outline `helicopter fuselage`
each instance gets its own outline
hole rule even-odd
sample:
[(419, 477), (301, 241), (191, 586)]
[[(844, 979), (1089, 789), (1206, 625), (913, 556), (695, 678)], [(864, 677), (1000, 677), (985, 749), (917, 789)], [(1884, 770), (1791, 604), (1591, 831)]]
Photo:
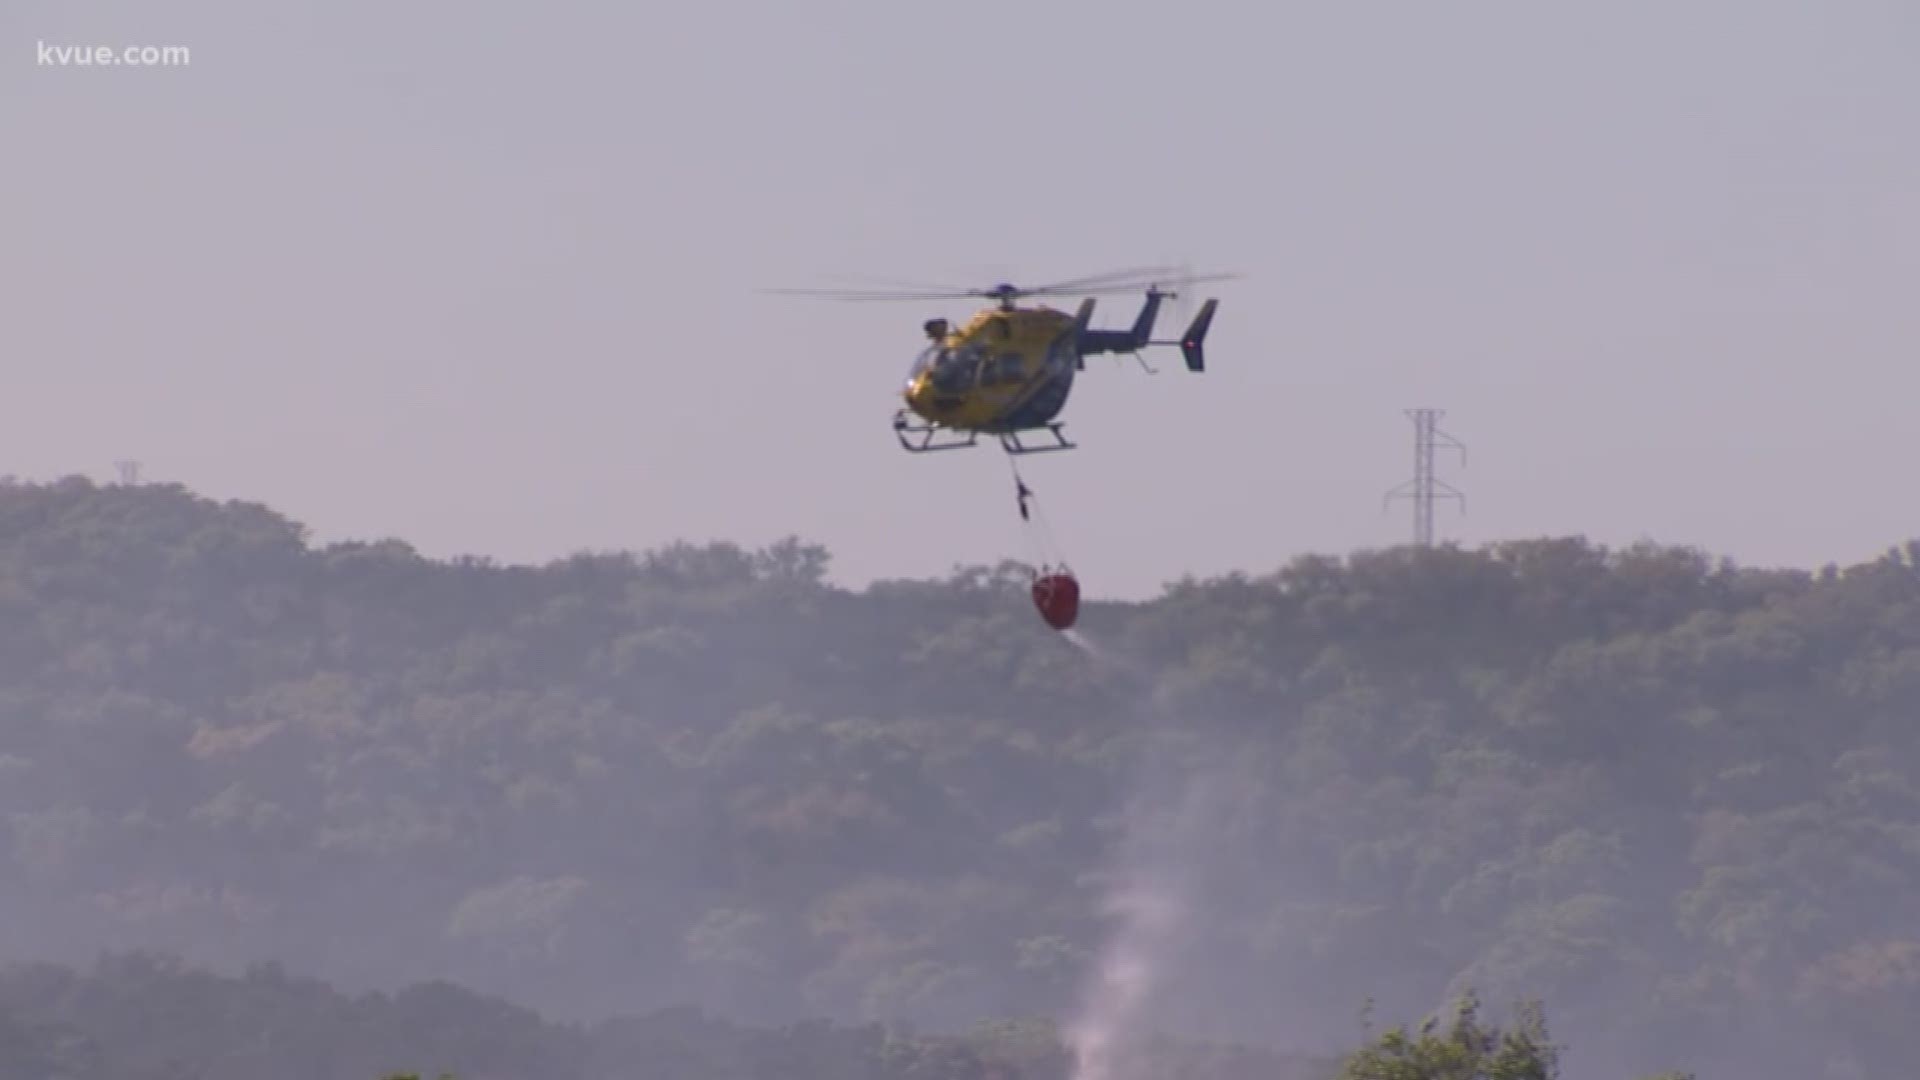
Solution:
[(915, 360), (902, 390), (907, 409), (928, 423), (967, 433), (1002, 434), (1046, 427), (1067, 403), (1080, 360), (1076, 322), (1072, 316), (1046, 307), (1020, 308), (1010, 306), (981, 310), (960, 327), (938, 336)]

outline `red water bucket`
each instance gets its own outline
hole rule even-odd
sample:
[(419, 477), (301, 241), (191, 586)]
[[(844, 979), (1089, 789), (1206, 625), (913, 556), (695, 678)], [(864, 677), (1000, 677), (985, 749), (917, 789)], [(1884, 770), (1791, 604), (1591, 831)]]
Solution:
[(1065, 570), (1036, 576), (1031, 589), (1035, 606), (1046, 623), (1055, 630), (1065, 630), (1071, 628), (1077, 620), (1079, 601), (1079, 589), (1077, 580)]

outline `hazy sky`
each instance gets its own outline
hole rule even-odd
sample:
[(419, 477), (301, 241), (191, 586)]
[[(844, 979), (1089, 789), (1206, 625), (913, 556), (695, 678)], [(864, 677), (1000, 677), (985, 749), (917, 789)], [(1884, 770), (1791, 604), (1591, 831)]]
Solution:
[[(690, 538), (762, 543), (792, 532), (829, 545), (843, 581), (928, 573), (1023, 553), (1006, 462), (996, 449), (920, 458), (899, 450), (887, 425), (924, 319), (969, 305), (837, 305), (755, 294), (855, 275), (974, 284), (1065, 277), (1169, 260), (1248, 275), (1223, 287), (1206, 376), (1101, 358), (1065, 412), (1079, 452), (1030, 460), (1028, 476), (1091, 594), (1142, 595), (1186, 571), (1267, 570), (1297, 554), (1400, 542), (1410, 531), (1406, 504), (1384, 513), (1380, 494), (1411, 474), (1410, 406), (1439, 406), (1471, 455), (1442, 474), (1469, 494), (1466, 516), (1442, 506), (1439, 534), (1467, 541), (1571, 533), (1696, 544), (1747, 562), (1814, 564), (1863, 558), (1920, 532), (1912, 473), (1920, 349), (1920, 10), (1911, 1), (1429, 4), (869, 2), (702, 4), (169, 0), (8, 0), (0, 10), (0, 285), (6, 297), (1, 473), (109, 477), (118, 457), (213, 496), (269, 501), (327, 537), (399, 535), (434, 556), (470, 551), (516, 560)], [(188, 45), (190, 67), (92, 69), (39, 66), (37, 45)], [(1103, 324), (1124, 324), (1136, 300), (1102, 298)]]

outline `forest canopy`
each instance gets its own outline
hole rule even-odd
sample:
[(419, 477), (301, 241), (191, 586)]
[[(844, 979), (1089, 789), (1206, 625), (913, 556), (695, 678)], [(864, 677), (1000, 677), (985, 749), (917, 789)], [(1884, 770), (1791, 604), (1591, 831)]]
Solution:
[(1109, 903), (1127, 880), (1176, 887), (1192, 918), (1155, 947), (1154, 1027), (1332, 1056), (1351, 1046), (1357, 1003), (1372, 998), (1383, 1015), (1422, 1016), (1470, 986), (1494, 1000), (1552, 1001), (1570, 1067), (1623, 1077), (1670, 1068), (1788, 1080), (1897, 1073), (1920, 1052), (1920, 931), (1909, 899), (1920, 886), (1920, 576), (1912, 543), (1862, 565), (1813, 571), (1741, 568), (1698, 551), (1647, 544), (1614, 551), (1573, 537), (1301, 558), (1267, 572), (1177, 582), (1148, 603), (1088, 603), (1081, 619), (1093, 656), (1038, 623), (1013, 564), (849, 590), (828, 583), (829, 553), (796, 539), (753, 551), (722, 543), (582, 555), (535, 567), (425, 558), (400, 541), (323, 544), (267, 506), (209, 501), (174, 485), (104, 486), (75, 479), (0, 488), (0, 959), (89, 963), (100, 950), (158, 949), (231, 970), (271, 959), (357, 992), (444, 978), (579, 1022), (696, 1004), (740, 1023), (779, 1026), (821, 1017), (958, 1030), (995, 1016), (1073, 1017), (1124, 919)]
[[(346, 994), (331, 986), (266, 964), (229, 977), (198, 970), (169, 957), (138, 953), (106, 957), (87, 972), (37, 965), (0, 971), (0, 1075), (12, 1080), (573, 1080), (1071, 1080), (1072, 1060), (1056, 1028), (1043, 1020), (1001, 1020), (950, 1033), (921, 1033), (876, 1022), (841, 1024), (817, 1020), (756, 1029), (686, 1007), (589, 1023), (554, 1023), (526, 1009), (442, 982), (417, 983), (386, 993)], [(1196, 1080), (1334, 1080), (1338, 1063), (1239, 1046), (1160, 1040), (1140, 1064), (1161, 1074)]]

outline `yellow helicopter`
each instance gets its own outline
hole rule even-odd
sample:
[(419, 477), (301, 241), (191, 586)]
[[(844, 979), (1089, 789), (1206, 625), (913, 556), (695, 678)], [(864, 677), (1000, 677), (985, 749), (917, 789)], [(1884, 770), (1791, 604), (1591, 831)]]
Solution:
[[(995, 435), (1009, 455), (1074, 449), (1058, 419), (1087, 356), (1104, 353), (1133, 354), (1150, 374), (1154, 372), (1138, 354), (1150, 346), (1178, 345), (1190, 372), (1204, 371), (1204, 342), (1218, 306), (1217, 299), (1206, 299), (1184, 334), (1177, 340), (1153, 340), (1151, 336), (1162, 300), (1179, 296), (1167, 288), (1236, 277), (1231, 274), (1197, 276), (1166, 269), (1126, 270), (1028, 288), (1003, 282), (990, 288), (949, 291), (885, 291), (771, 290), (776, 292), (856, 301), (982, 298), (997, 301), (955, 328), (944, 317), (927, 320), (921, 328), (930, 342), (914, 360), (902, 390), (905, 404), (894, 416), (893, 427), (902, 447), (914, 453), (973, 447), (982, 434)], [(1130, 328), (1101, 330), (1089, 327), (1096, 295), (1145, 290), (1144, 304)], [(1062, 295), (1086, 296), (1072, 316), (1041, 304), (1023, 308), (1018, 299)], [(1055, 441), (1037, 446), (1025, 444), (1020, 435), (1045, 430)]]

